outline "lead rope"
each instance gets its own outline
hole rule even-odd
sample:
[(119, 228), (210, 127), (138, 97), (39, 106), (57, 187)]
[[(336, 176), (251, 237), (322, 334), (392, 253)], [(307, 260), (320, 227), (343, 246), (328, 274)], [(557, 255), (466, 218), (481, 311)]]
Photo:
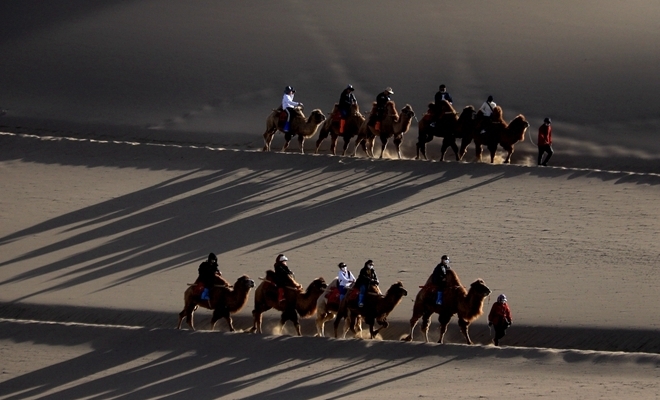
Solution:
[(532, 134), (530, 133), (528, 136), (530, 140), (531, 143), (536, 147), (537, 147), (537, 144), (535, 144), (532, 138)]

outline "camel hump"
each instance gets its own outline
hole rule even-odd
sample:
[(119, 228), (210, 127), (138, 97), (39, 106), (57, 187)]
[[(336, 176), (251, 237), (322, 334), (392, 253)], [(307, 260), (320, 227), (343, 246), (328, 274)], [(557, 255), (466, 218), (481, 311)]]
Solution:
[(267, 270), (265, 275), (265, 279), (271, 282), (274, 282), (275, 280), (275, 272), (272, 270)]

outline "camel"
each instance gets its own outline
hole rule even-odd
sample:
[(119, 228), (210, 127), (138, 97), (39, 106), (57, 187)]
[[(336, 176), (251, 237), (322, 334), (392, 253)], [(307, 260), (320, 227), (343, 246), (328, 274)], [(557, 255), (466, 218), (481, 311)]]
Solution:
[(490, 122), (485, 125), (485, 133), (481, 133), (484, 126), (483, 122), (485, 118), (481, 112), (477, 113), (472, 134), (466, 134), (463, 138), (460, 151), (461, 158), (466, 154), (467, 147), (473, 139), (475, 143), (476, 160), (481, 162), (482, 149), (482, 145), (486, 145), (491, 155), (491, 163), (494, 163), (494, 158), (499, 144), (508, 153), (503, 163), (509, 163), (514, 150), (513, 145), (519, 141), (524, 140), (524, 136), (529, 124), (521, 113), (507, 124), (503, 117), (503, 111), (501, 107), (497, 106), (490, 117)]
[[(300, 152), (304, 154), (304, 141), (314, 136), (320, 125), (324, 122), (326, 118), (322, 111), (318, 109), (313, 110), (308, 119), (305, 118), (301, 107), (297, 107), (291, 117), (289, 133), (285, 133), (285, 143), (281, 151), (286, 151), (292, 138), (298, 136), (300, 148)], [(277, 130), (283, 132), (284, 124), (286, 121), (286, 112), (280, 107), (272, 112), (268, 117), (266, 123), (267, 127), (263, 135), (265, 144), (263, 151), (270, 151), (271, 143)]]
[(422, 330), (426, 342), (428, 342), (428, 332), (430, 325), (430, 318), (434, 312), (439, 315), (440, 335), (438, 343), (442, 343), (449, 323), (454, 314), (458, 314), (458, 322), (460, 329), (468, 344), (472, 344), (468, 331), (469, 325), (483, 314), (483, 304), (486, 297), (490, 295), (491, 291), (485, 284), (483, 280), (479, 279), (472, 283), (468, 292), (462, 285), (455, 271), (449, 270), (447, 276), (447, 286), (443, 293), (444, 300), (442, 305), (436, 305), (436, 289), (432, 282), (431, 276), (418, 293), (415, 300), (412, 317), (410, 321), (410, 334), (401, 340), (412, 341), (415, 327), (420, 317), (422, 318)]
[(278, 302), (277, 288), (274, 283), (275, 274), (273, 270), (266, 271), (266, 277), (255, 291), (255, 304), (252, 312), (253, 318), (253, 327), (249, 330), (253, 333), (262, 333), (262, 314), (272, 308), (282, 312), (279, 327), (279, 331), (281, 332), (286, 321), (292, 321), (296, 330), (298, 336), (302, 336), (299, 320), (299, 316), (303, 318), (311, 317), (316, 311), (318, 298), (322, 295), (327, 286), (324, 279), (320, 277), (312, 281), (304, 292), (299, 289), (299, 285), (293, 281), (295, 286), (287, 286), (285, 289), (285, 302)]
[(329, 119), (328, 117), (319, 131), (319, 137), (316, 143), (316, 148), (315, 153), (318, 154), (321, 143), (330, 135), (331, 141), (330, 150), (333, 155), (336, 155), (336, 147), (339, 136), (342, 137), (344, 141), (342, 156), (345, 156), (350, 142), (351, 138), (356, 135), (366, 118), (360, 113), (358, 104), (352, 104), (350, 113), (345, 120), (344, 132), (339, 134), (340, 130), (341, 113), (340, 115), (338, 104), (335, 105)]
[[(460, 133), (459, 118), (457, 113), (449, 101), (443, 100), (441, 104), (437, 106), (433, 103), (429, 103), (428, 110), (418, 124), (418, 131), (417, 154), (415, 159), (419, 159), (421, 153), (425, 160), (427, 160), (426, 151), (426, 147), (428, 142), (432, 141), (434, 137), (439, 137), (443, 138), (440, 161), (443, 161), (447, 149), (451, 147), (455, 154), (457, 162), (459, 159), (459, 150), (456, 144), (456, 137)], [(464, 115), (467, 115), (471, 121), (472, 116), (464, 110), (460, 117), (464, 119), (460, 123), (461, 125), (465, 119)]]
[[(316, 336), (324, 337), (324, 324), (333, 319), (336, 315), (340, 304), (339, 300), (340, 296), (338, 284), (338, 280), (335, 278), (327, 287), (323, 295), (321, 295), (317, 301), (316, 324), (317, 332)], [(357, 328), (361, 335), (361, 321), (357, 321)]]
[(373, 149), (376, 136), (380, 138), (382, 145), (380, 157), (382, 159), (387, 144), (390, 138), (392, 138), (397, 152), (398, 158), (401, 159), (401, 155), (400, 146), (403, 140), (404, 134), (408, 132), (415, 114), (411, 106), (407, 105), (402, 109), (400, 114), (396, 112), (396, 107), (394, 101), (389, 101), (386, 105), (386, 114), (380, 125), (378, 132), (370, 122), (376, 114), (376, 104), (374, 101), (369, 120), (364, 121), (358, 133), (355, 143), (355, 150), (353, 156), (356, 157), (358, 146), (361, 145), (368, 157), (373, 158), (374, 156)]
[[(358, 317), (362, 317), (369, 326), (370, 338), (374, 339), (380, 331), (388, 327), (387, 317), (400, 302), (404, 296), (407, 296), (407, 292), (400, 281), (393, 284), (388, 290), (384, 296), (374, 294), (365, 296), (363, 307), (358, 307), (356, 296), (351, 296), (347, 294), (341, 303), (334, 322), (334, 328), (335, 338), (338, 338), (338, 327), (341, 319), (346, 318), (350, 320), (348, 325), (353, 333), (358, 337), (358, 333), (356, 328)], [(374, 330), (374, 326), (376, 322), (380, 325), (380, 329)], [(344, 338), (348, 330), (345, 326), (343, 334)]]
[(183, 317), (192, 330), (195, 330), (193, 319), (194, 312), (199, 306), (213, 310), (210, 330), (214, 330), (215, 325), (218, 320), (223, 318), (227, 321), (230, 332), (235, 332), (231, 315), (240, 311), (247, 302), (249, 292), (255, 285), (254, 281), (246, 275), (242, 275), (236, 282), (233, 287), (227, 284), (218, 286), (217, 282), (222, 282), (218, 278), (225, 282), (220, 276), (216, 277), (216, 281), (216, 285), (211, 291), (210, 296), (210, 301), (200, 299), (199, 294), (194, 292), (199, 291), (195, 284), (191, 285), (184, 293), (184, 308), (179, 314), (177, 329), (181, 328)]

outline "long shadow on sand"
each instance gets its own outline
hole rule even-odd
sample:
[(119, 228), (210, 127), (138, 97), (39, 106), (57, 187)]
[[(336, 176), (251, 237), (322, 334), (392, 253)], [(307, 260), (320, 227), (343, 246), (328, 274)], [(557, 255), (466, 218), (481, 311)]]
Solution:
[[(133, 329), (110, 327), (31, 323), (0, 321), (0, 340), (21, 344), (47, 345), (53, 347), (87, 346), (90, 350), (78, 350), (77, 355), (43, 368), (0, 382), (0, 392), (9, 398), (81, 398), (86, 397), (139, 399), (148, 397), (208, 399), (232, 395), (236, 397), (243, 388), (249, 390), (251, 398), (306, 398), (320, 396), (331, 398), (366, 393), (368, 389), (463, 360), (508, 357), (521, 357), (549, 362), (560, 360), (571, 363), (594, 363), (626, 361), (658, 366), (660, 361), (657, 355), (631, 355), (549, 351), (541, 349), (499, 348), (476, 346), (440, 346), (417, 343), (411, 344), (388, 341), (338, 341), (334, 339), (279, 337), (238, 334), (208, 334), (196, 332), (141, 328)], [(387, 379), (378, 375), (388, 370)]]
[[(115, 274), (124, 274), (109, 287), (170, 268), (188, 266), (211, 248), (220, 253), (256, 245), (251, 252), (273, 246), (281, 249), (293, 241), (312, 237), (304, 244), (311, 244), (329, 237), (386, 220), (421, 207), (427, 207), (461, 193), (525, 174), (534, 174), (544, 178), (569, 178), (585, 174), (605, 180), (646, 183), (660, 181), (658, 177), (556, 169), (541, 169), (518, 166), (505, 167), (473, 164), (380, 161), (253, 152), (223, 151), (186, 146), (131, 145), (124, 143), (98, 143), (83, 141), (41, 140), (37, 138), (3, 136), (3, 160), (49, 163), (126, 168), (170, 169), (181, 172), (178, 176), (144, 189), (66, 214), (0, 238), (0, 246), (25, 237), (55, 230), (69, 237), (0, 263), (0, 267), (27, 261), (76, 246), (87, 245), (89, 250), (36, 267), (0, 282), (4, 285), (67, 269), (60, 277), (63, 281), (37, 293), (28, 294), (17, 301), (45, 292), (64, 289)], [(390, 207), (428, 189), (464, 176), (475, 182), (463, 188), (412, 204), (408, 208), (390, 211)], [(315, 236), (345, 222), (375, 211), (384, 214), (351, 228)], [(355, 172), (363, 172), (364, 179), (355, 181)], [(94, 240), (104, 240), (102, 244), (89, 246)]]

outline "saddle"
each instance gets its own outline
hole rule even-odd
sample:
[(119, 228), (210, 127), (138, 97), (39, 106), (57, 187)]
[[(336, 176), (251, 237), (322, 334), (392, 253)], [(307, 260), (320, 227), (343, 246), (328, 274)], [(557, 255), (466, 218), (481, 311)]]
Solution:
[(333, 288), (326, 296), (327, 302), (327, 306), (330, 308), (338, 309), (340, 302), (340, 293), (339, 288)]
[(197, 283), (193, 285), (192, 286), (192, 295), (195, 296), (200, 296), (203, 291), (205, 287), (203, 283)]

